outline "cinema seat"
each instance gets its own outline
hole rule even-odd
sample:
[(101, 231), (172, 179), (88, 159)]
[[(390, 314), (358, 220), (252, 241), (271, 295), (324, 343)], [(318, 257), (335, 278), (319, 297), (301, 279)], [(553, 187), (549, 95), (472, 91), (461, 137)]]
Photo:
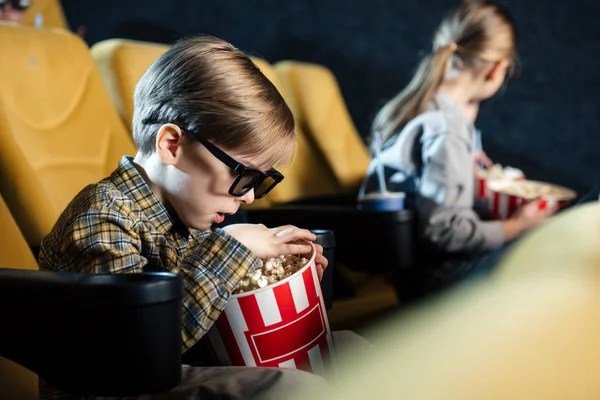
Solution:
[(78, 36), (67, 31), (0, 25), (0, 45), (3, 55), (0, 59), (0, 74), (12, 78), (0, 80), (0, 191), (30, 246), (38, 246), (43, 236), (48, 233), (62, 211), (75, 195), (87, 185), (108, 176), (117, 166), (122, 155), (136, 153), (130, 136), (116, 112), (86, 45)]

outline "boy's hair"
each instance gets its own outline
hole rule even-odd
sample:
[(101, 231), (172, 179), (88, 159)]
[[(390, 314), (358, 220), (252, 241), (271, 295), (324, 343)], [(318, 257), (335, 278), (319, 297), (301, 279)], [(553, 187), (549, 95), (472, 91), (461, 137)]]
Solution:
[(502, 6), (494, 1), (484, 0), (463, 0), (455, 9), (451, 11), (441, 23), (435, 33), (433, 51), (422, 60), (414, 76), (407, 86), (381, 109), (375, 118), (372, 127), (372, 135), (379, 135), (383, 143), (395, 135), (412, 119), (422, 113), (445, 79), (449, 62), (472, 67), (483, 61), (496, 62), (507, 59), (511, 62), (510, 74), (517, 59), (516, 43), (517, 39), (516, 26), (510, 13)]
[(185, 130), (192, 131), (225, 150), (238, 152), (242, 150), (244, 154), (270, 166), (286, 161), (294, 147), (295, 140), (293, 115), (282, 97), (275, 87), (261, 72), (248, 56), (224, 40), (209, 36), (181, 39), (155, 61), (144, 74), (136, 86), (134, 97), (133, 136), (138, 149), (143, 154), (151, 154), (156, 149), (156, 135), (160, 124), (173, 123)]

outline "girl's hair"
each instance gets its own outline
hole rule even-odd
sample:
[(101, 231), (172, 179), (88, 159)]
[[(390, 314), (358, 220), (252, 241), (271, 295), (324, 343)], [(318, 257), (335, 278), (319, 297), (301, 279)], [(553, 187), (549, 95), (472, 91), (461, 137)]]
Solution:
[(295, 143), (294, 120), (292, 113), (276, 88), (263, 74), (247, 55), (226, 41), (210, 36), (199, 36), (179, 41), (152, 64), (142, 77), (136, 86), (134, 97), (133, 136), (139, 151), (143, 154), (150, 154), (155, 151), (158, 124), (172, 123), (197, 134), (223, 149), (247, 155), (266, 165), (275, 165), (285, 162), (294, 150)]
[(382, 144), (395, 135), (412, 119), (422, 113), (445, 79), (450, 62), (470, 68), (482, 62), (498, 62), (506, 59), (510, 61), (512, 66), (517, 60), (516, 44), (517, 38), (516, 26), (510, 13), (502, 6), (494, 1), (484, 0), (465, 0), (445, 17), (435, 33), (433, 51), (422, 60), (414, 76), (407, 86), (381, 109), (375, 118), (372, 127), (372, 135), (380, 135)]

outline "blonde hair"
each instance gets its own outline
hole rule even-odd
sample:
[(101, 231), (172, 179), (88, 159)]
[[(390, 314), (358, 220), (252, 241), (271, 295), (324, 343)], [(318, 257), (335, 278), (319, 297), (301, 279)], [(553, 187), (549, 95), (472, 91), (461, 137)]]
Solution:
[(141, 78), (136, 87), (134, 97), (133, 136), (139, 151), (145, 155), (155, 151), (156, 136), (159, 124), (172, 123), (197, 134), (223, 149), (246, 155), (267, 165), (275, 165), (285, 162), (293, 151), (295, 143), (294, 120), (292, 113), (276, 88), (262, 73), (247, 55), (226, 41), (210, 36), (199, 36), (179, 41), (153, 63)]
[(470, 68), (483, 61), (498, 62), (507, 59), (513, 66), (517, 59), (516, 43), (517, 37), (516, 26), (509, 12), (499, 4), (493, 1), (481, 0), (463, 0), (441, 23), (435, 33), (433, 51), (422, 60), (414, 76), (407, 86), (381, 109), (375, 118), (372, 127), (372, 135), (379, 135), (383, 144), (398, 133), (411, 120), (423, 112), (445, 79), (450, 63)]

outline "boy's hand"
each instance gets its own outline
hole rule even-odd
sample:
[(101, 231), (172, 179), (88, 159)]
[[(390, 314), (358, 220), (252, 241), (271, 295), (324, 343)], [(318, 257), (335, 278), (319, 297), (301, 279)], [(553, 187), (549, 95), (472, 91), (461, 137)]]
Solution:
[[(311, 246), (306, 244), (298, 244), (292, 242), (307, 241), (311, 242), (316, 240), (316, 235), (307, 230), (290, 225), (273, 228), (268, 228), (264, 225), (260, 224), (232, 224), (222, 229), (250, 249), (256, 256), (262, 259), (277, 257), (281, 255), (294, 254), (305, 254), (311, 252)], [(320, 253), (317, 249), (316, 263), (327, 266), (327, 261), (322, 255), (323, 248), (320, 245)], [(321, 273), (324, 268), (325, 267), (321, 267)]]
[(316, 251), (315, 262), (317, 270), (319, 280), (321, 280), (323, 276), (324, 271), (327, 267), (328, 265), (328, 261), (323, 255), (323, 248), (322, 246), (318, 244), (314, 244)]

